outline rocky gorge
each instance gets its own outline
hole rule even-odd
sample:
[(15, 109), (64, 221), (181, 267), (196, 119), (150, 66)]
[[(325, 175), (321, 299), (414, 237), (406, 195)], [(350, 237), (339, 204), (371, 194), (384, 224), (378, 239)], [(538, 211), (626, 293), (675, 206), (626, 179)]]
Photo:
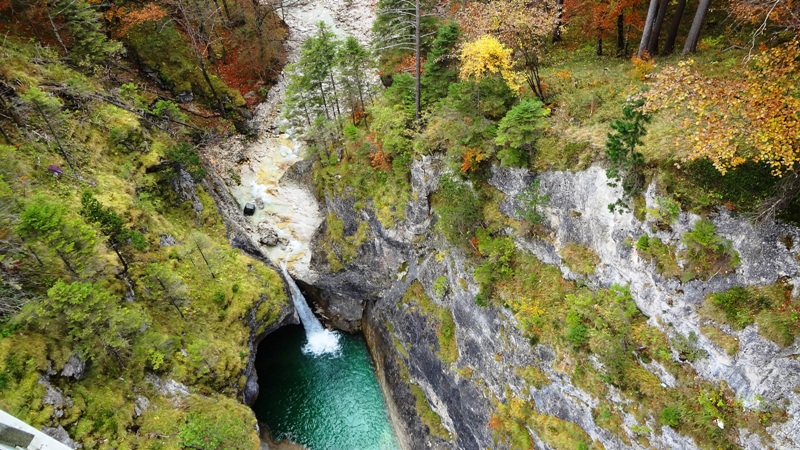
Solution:
[[(447, 170), (441, 158), (426, 155), (412, 162), (410, 174), (412, 191), (402, 219), (388, 226), (369, 203), (357, 202), (348, 192), (318, 191), (314, 184), (312, 161), (302, 159), (302, 146), (279, 134), (274, 125), (282, 91), (279, 86), (259, 112), (257, 122), (269, 124), (256, 144), (242, 140), (208, 152), (212, 167), (210, 188), (226, 218), (232, 244), (274, 265), (275, 260), (290, 260), (289, 270), (327, 326), (348, 332), (361, 332), (366, 337), (401, 447), (470, 449), (514, 447), (495, 421), (499, 407), (523, 402), (530, 410), (520, 423), (535, 448), (565, 448), (564, 442), (583, 448), (705, 448), (709, 445), (677, 430), (652, 413), (639, 413), (638, 399), (600, 377), (601, 387), (590, 391), (573, 353), (531, 337), (520, 325), (517, 312), (503, 304), (481, 304), (472, 254), (447, 242), (437, 230), (432, 198)], [(715, 418), (719, 430), (735, 428), (735, 446), (745, 448), (800, 448), (800, 342), (782, 346), (759, 334), (759, 324), (735, 327), (715, 322), (702, 312), (707, 296), (741, 286), (794, 285), (792, 296), (798, 296), (800, 229), (775, 221), (755, 224), (720, 207), (705, 218), (682, 211), (666, 223), (656, 213), (642, 214), (608, 209), (623, 193), (611, 184), (603, 168), (596, 165), (581, 171), (548, 171), (542, 173), (494, 166), (488, 179), (497, 211), (510, 221), (502, 232), (512, 239), (517, 253), (529, 255), (559, 272), (564, 281), (592, 292), (626, 286), (646, 328), (673, 343), (659, 360), (632, 353), (659, 393), (680, 388), (680, 375), (698, 380), (698, 400), (707, 392), (732, 392), (734, 401), (722, 394), (714, 401), (759, 415), (764, 432)], [(687, 248), (685, 237), (701, 219), (710, 221), (719, 237), (730, 242), (740, 261), (734, 268), (694, 278), (666, 274), (635, 245), (644, 236), (666, 244), (678, 255)], [(523, 232), (510, 225), (519, 220), (519, 195), (535, 181), (547, 200), (537, 232)], [(289, 305), (275, 322), (265, 329), (253, 316), (247, 387), (242, 398), (248, 405), (256, 398), (258, 385), (253, 368), (258, 341), (284, 324), (299, 322)], [(351, 254), (340, 268), (332, 265), (328, 253), (343, 250), (330, 236), (331, 219), (338, 222)], [(576, 269), (565, 254), (576, 245), (590, 254), (590, 270)], [(260, 211), (280, 203), (284, 209), (246, 218), (240, 211), (244, 203), (254, 201)], [(659, 210), (661, 195), (653, 182), (644, 194), (645, 210)], [(733, 352), (708, 335), (711, 326), (736, 344)], [(333, 4), (332, 24), (347, 16), (342, 5)], [(686, 358), (675, 342), (687, 342), (698, 357)], [(584, 355), (589, 368), (600, 371), (604, 365), (597, 357)], [(357, 2), (350, 14), (368, 15), (369, 5)], [(260, 201), (255, 186), (276, 197)], [(678, 269), (687, 270), (687, 260), (677, 257)], [(269, 166), (269, 184), (260, 169)], [(608, 415), (616, 418), (609, 427)], [(358, 36), (365, 39), (367, 27)]]

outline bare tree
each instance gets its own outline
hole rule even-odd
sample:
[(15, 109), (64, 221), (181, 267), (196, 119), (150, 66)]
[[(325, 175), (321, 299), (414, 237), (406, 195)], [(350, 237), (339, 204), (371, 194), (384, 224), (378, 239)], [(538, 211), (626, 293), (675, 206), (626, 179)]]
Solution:
[(397, 49), (413, 51), (415, 60), (415, 120), (420, 120), (421, 88), (421, 53), (422, 39), (436, 33), (434, 32), (423, 32), (424, 23), (423, 19), (435, 15), (424, 11), (425, 7), (420, 4), (420, 0), (390, 0), (379, 6), (378, 13), (379, 18), (375, 27), (378, 50)]
[(675, 11), (673, 14), (668, 33), (662, 53), (662, 55), (670, 55), (674, 50), (674, 45), (675, 43), (686, 4), (686, 0), (678, 0)]
[(649, 42), (650, 37), (657, 12), (659, 0), (650, 0), (649, 6), (643, 31), (642, 36), (637, 53), (637, 55), (640, 59), (643, 56)]
[(710, 4), (710, 0), (700, 0), (685, 44), (682, 53), (683, 56), (696, 51), (696, 50), (699, 39), (700, 32), (705, 20)]

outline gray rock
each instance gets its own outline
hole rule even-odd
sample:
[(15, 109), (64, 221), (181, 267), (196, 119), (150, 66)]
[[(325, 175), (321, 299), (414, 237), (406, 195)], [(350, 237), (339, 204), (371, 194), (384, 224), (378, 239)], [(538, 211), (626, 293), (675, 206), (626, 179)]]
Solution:
[(275, 246), (279, 244), (279, 236), (277, 230), (271, 225), (266, 222), (262, 222), (258, 224), (259, 241), (262, 245), (271, 246)]
[(150, 406), (150, 402), (148, 398), (142, 395), (137, 395), (134, 402), (134, 413), (135, 417), (138, 417), (144, 413)]
[[(462, 252), (439, 239), (430, 229), (435, 221), (428, 201), (442, 171), (436, 158), (426, 157), (411, 166), (412, 199), (406, 207), (406, 220), (387, 230), (367, 207), (356, 211), (350, 198), (336, 196), (326, 198), (327, 213), (334, 212), (344, 223), (345, 235), (351, 235), (362, 221), (369, 221), (372, 236), (343, 271), (328, 273), (321, 229), (313, 241), (312, 267), (320, 276), (312, 282), (325, 315), (345, 324), (360, 323), (375, 357), (381, 383), (389, 394), (387, 402), (404, 448), (498, 448), (486, 424), (493, 410), (490, 397), (504, 401), (508, 387), (516, 397), (533, 399), (537, 411), (576, 423), (607, 449), (629, 448), (622, 439), (595, 424), (591, 411), (598, 402), (550, 367), (556, 359), (553, 349), (540, 345), (534, 347), (521, 335), (509, 310), (476, 306), (474, 301), (478, 288), (472, 280), (471, 264)], [(620, 197), (618, 189), (609, 186), (603, 169), (596, 167), (580, 172), (549, 172), (539, 175), (541, 192), (550, 197), (542, 224), (550, 233), (546, 240), (514, 235), (515, 243), (546, 263), (558, 266), (566, 278), (579, 278), (564, 265), (558, 250), (571, 241), (590, 248), (602, 259), (595, 273), (583, 281), (595, 289), (617, 284), (628, 285), (639, 309), (650, 318), (649, 323), (671, 336), (696, 332), (700, 337), (698, 344), (710, 355), (691, 364), (701, 377), (714, 382), (725, 381), (747, 407), (758, 408), (761, 401), (785, 408), (790, 418), (769, 428), (776, 448), (800, 448), (800, 397), (793, 390), (800, 386), (800, 341), (784, 350), (759, 335), (755, 324), (735, 333), (741, 350), (733, 359), (698, 332), (702, 321), (696, 310), (706, 295), (738, 285), (769, 284), (786, 275), (795, 286), (800, 286), (800, 267), (797, 244), (788, 248), (780, 242), (783, 236), (791, 236), (794, 242), (800, 242), (800, 229), (779, 223), (756, 226), (723, 210), (711, 217), (719, 234), (731, 240), (743, 261), (733, 274), (685, 283), (660, 276), (651, 262), (643, 260), (625, 241), (648, 233), (680, 247), (682, 235), (700, 218), (685, 213), (667, 230), (651, 231), (650, 223), (638, 221), (631, 213), (611, 213), (606, 206)], [(411, 282), (418, 279), (434, 303), (453, 312), (459, 360), (447, 368), (437, 356), (436, 323), (399, 302)], [(657, 430), (645, 435), (653, 448), (696, 448), (695, 442), (654, 421), (639, 422), (631, 415), (623, 416), (623, 431), (634, 444), (641, 425)], [(508, 196), (499, 206), (505, 215), (515, 216), (514, 197), (536, 179), (528, 170), (492, 167), (490, 184)], [(450, 443), (429, 435), (415, 414), (414, 399), (405, 383), (409, 379), (422, 389), (452, 436)], [(549, 385), (528, 391), (514, 369), (534, 365), (552, 381)], [(747, 448), (765, 447), (758, 436), (740, 429), (740, 445)], [(674, 378), (657, 362), (645, 367), (657, 375), (665, 386), (675, 384)], [(443, 276), (447, 281), (447, 296), (436, 297), (432, 284)], [(619, 403), (627, 401), (610, 385), (608, 401)], [(646, 194), (648, 208), (658, 205), (653, 185)], [(469, 368), (471, 379), (462, 378), (458, 370)]]
[(181, 91), (183, 92), (179, 92), (175, 95), (175, 99), (180, 103), (188, 103), (193, 101), (194, 97), (193, 92), (191, 91)]
[(42, 428), (42, 432), (57, 440), (63, 444), (73, 449), (79, 449), (83, 446), (70, 438), (68, 433), (63, 427), (59, 425), (58, 427), (46, 427)]
[(37, 383), (44, 386), (47, 391), (42, 399), (42, 403), (53, 407), (52, 417), (58, 419), (64, 416), (64, 410), (73, 406), (73, 402), (69, 397), (64, 395), (62, 391), (52, 385), (46, 377), (40, 376)]
[(67, 377), (71, 377), (77, 380), (82, 380), (85, 374), (86, 363), (81, 357), (76, 354), (70, 356), (67, 362), (62, 369), (61, 376)]
[(172, 235), (168, 234), (164, 234), (160, 236), (160, 240), (159, 243), (161, 247), (166, 247), (173, 246), (178, 244), (177, 240)]
[(145, 380), (153, 386), (160, 395), (168, 397), (183, 397), (188, 396), (190, 392), (187, 386), (172, 379), (164, 380), (153, 374), (145, 374)]

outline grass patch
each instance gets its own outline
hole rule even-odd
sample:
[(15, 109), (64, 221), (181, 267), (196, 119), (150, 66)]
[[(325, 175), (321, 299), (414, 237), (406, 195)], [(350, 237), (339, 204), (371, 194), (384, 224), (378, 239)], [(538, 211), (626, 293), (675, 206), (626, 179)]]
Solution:
[(402, 304), (416, 305), (421, 313), (436, 322), (436, 334), (439, 347), (437, 354), (444, 364), (449, 365), (455, 362), (458, 358), (459, 354), (456, 341), (456, 326), (451, 311), (444, 307), (438, 305), (425, 293), (424, 289), (419, 281), (414, 281), (409, 287), (401, 300)]
[(674, 246), (662, 242), (659, 238), (643, 235), (637, 241), (635, 245), (638, 253), (643, 258), (655, 263), (656, 271), (665, 278), (674, 277), (680, 277), (682, 271), (678, 263)]
[(428, 429), (431, 435), (438, 437), (445, 440), (450, 440), (450, 434), (442, 424), (441, 417), (431, 408), (423, 390), (418, 385), (411, 383), (409, 387), (415, 399), (415, 407), (418, 414), (423, 423)]
[(566, 266), (574, 272), (584, 276), (588, 276), (594, 273), (601, 260), (597, 254), (588, 247), (571, 242), (565, 245), (559, 252)]
[(494, 412), (490, 419), (489, 426), (494, 432), (496, 438), (513, 449), (526, 449), (533, 448), (533, 440), (528, 431), (528, 427), (535, 431), (538, 437), (546, 443), (556, 449), (578, 449), (603, 448), (599, 443), (595, 444), (589, 435), (575, 423), (563, 420), (553, 416), (539, 413), (533, 410), (532, 405), (524, 400), (513, 396), (507, 390), (508, 402), (504, 404), (497, 404)]
[(334, 212), (329, 212), (326, 217), (325, 239), (323, 241), (323, 250), (326, 254), (326, 258), (330, 269), (334, 272), (342, 271), (344, 266), (350, 263), (357, 257), (358, 251), (363, 244), (368, 240), (371, 235), (371, 229), (368, 222), (361, 222), (354, 234), (349, 236), (345, 235), (345, 225), (343, 220)]
[(540, 389), (550, 384), (551, 380), (542, 371), (542, 370), (535, 366), (528, 366), (524, 367), (519, 367), (514, 370), (515, 374), (523, 379), (530, 386)]
[(782, 279), (772, 285), (764, 286), (735, 287), (723, 292), (710, 294), (705, 298), (703, 306), (699, 311), (701, 315), (720, 323), (725, 323), (736, 329), (741, 329), (754, 323), (758, 324), (760, 334), (783, 347), (791, 345), (800, 333), (800, 300), (791, 296), (791, 287)]
[(700, 326), (700, 332), (709, 339), (716, 345), (722, 349), (730, 356), (734, 356), (739, 350), (739, 342), (737, 338), (725, 332), (717, 326), (705, 324)]

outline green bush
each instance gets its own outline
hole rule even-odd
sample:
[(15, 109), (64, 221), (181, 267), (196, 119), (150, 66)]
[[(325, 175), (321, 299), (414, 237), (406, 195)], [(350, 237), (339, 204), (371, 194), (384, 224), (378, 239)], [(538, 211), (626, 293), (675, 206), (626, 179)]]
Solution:
[(707, 218), (696, 221), (694, 228), (684, 234), (682, 241), (687, 247), (680, 255), (686, 262), (686, 277), (693, 278), (699, 278), (705, 280), (717, 274), (724, 275), (733, 271), (740, 263), (739, 254), (733, 247), (732, 242), (717, 235), (715, 226)]
[(681, 275), (682, 271), (677, 261), (674, 247), (663, 243), (659, 238), (643, 235), (636, 241), (636, 248), (638, 253), (643, 257), (655, 262), (657, 272), (665, 277), (677, 277)]
[(535, 141), (547, 123), (545, 119), (550, 113), (550, 109), (545, 107), (539, 99), (526, 98), (514, 107), (499, 121), (496, 142), (502, 149), (497, 153), (502, 166), (521, 167), (527, 167), (530, 161), (530, 155), (534, 148)]
[(692, 331), (688, 336), (681, 334), (676, 335), (676, 337), (672, 339), (671, 343), (673, 348), (678, 354), (680, 360), (693, 362), (700, 359), (707, 357), (708, 353), (698, 345), (698, 337), (696, 333)]
[(680, 424), (681, 414), (680, 410), (676, 408), (672, 407), (665, 407), (662, 411), (660, 420), (663, 425), (674, 427)]
[(624, 104), (622, 111), (623, 117), (614, 121), (610, 125), (613, 131), (607, 135), (605, 146), (607, 155), (611, 164), (607, 171), (607, 177), (622, 186), (624, 197), (608, 207), (612, 212), (619, 206), (627, 206), (628, 200), (642, 190), (644, 183), (644, 178), (642, 173), (644, 164), (644, 155), (635, 149), (642, 144), (641, 138), (646, 134), (645, 126), (650, 120), (650, 116), (640, 111), (644, 100), (638, 100)]
[(533, 225), (540, 223), (544, 216), (541, 210), (542, 207), (548, 203), (550, 199), (548, 195), (541, 194), (540, 185), (540, 181), (538, 179), (515, 196), (515, 200), (519, 203), (516, 213), (529, 223)]
[(439, 230), (452, 245), (466, 247), (469, 240), (474, 234), (482, 215), (481, 202), (476, 192), (467, 184), (448, 175), (443, 175), (439, 182), (439, 189), (434, 196), (434, 206), (439, 219), (436, 224)]

